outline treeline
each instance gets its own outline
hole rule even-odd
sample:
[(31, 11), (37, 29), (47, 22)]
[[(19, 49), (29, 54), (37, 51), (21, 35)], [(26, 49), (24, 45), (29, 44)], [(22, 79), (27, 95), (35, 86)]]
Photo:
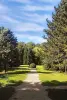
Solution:
[(17, 47), (19, 52), (19, 56), (20, 64), (23, 65), (30, 65), (31, 63), (35, 63), (37, 65), (41, 65), (42, 63), (42, 55), (44, 52), (42, 48), (42, 44), (36, 44), (32, 42), (25, 43), (23, 42), (18, 42), (18, 46)]
[(25, 44), (24, 42), (18, 42), (17, 39), (11, 31), (11, 30), (3, 28), (5, 27), (0, 27), (0, 71), (3, 70), (5, 70), (5, 72), (9, 69), (13, 67), (18, 67), (20, 65), (27, 65), (25, 64), (30, 65), (32, 63), (39, 64), (40, 65), (42, 63), (41, 58), (41, 53), (43, 52), (41, 48), (41, 45), (40, 44), (36, 44), (36, 46), (34, 43), (30, 42)]
[[(45, 56), (43, 61), (47, 69), (52, 69), (56, 70), (65, 71), (66, 73), (67, 67), (67, 0), (62, 0), (58, 6), (59, 7), (55, 7), (55, 11), (52, 15), (52, 21), (49, 21), (47, 18), (47, 21), (48, 29), (45, 29), (44, 31), (47, 35), (47, 43), (44, 44), (45, 50)], [(45, 39), (45, 36), (44, 37)]]

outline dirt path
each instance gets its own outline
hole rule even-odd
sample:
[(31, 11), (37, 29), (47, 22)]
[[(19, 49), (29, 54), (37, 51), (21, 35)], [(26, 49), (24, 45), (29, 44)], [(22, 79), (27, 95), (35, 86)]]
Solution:
[(23, 84), (17, 87), (16, 88), (16, 92), (10, 100), (51, 100), (47, 98), (47, 95), (43, 87), (40, 82), (39, 77), (36, 71), (37, 70), (31, 70), (31, 71), (28, 75), (27, 79), (25, 80)]

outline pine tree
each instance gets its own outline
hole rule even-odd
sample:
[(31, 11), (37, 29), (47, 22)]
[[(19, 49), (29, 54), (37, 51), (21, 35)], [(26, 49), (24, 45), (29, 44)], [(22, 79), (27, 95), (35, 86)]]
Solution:
[[(49, 55), (48, 54), (48, 58), (53, 57), (55, 58), (51, 61), (51, 65), (53, 68), (54, 67), (58, 64), (59, 69), (63, 69), (65, 65), (63, 63), (66, 58), (67, 60), (67, 1), (66, 0), (62, 0), (60, 4), (59, 4), (57, 8), (55, 6), (55, 12), (52, 16), (52, 22), (48, 20), (47, 21), (48, 29), (46, 30), (45, 31), (48, 36), (48, 40), (47, 38), (48, 41), (47, 46), (48, 44), (47, 48), (48, 47), (47, 51)], [(54, 66), (53, 66), (52, 65), (54, 64)]]

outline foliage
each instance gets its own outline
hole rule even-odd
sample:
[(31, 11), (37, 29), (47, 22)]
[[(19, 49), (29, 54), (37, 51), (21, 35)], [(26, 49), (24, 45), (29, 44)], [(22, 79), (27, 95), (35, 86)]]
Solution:
[(27, 54), (28, 60), (27, 58), (28, 62), (28, 65), (32, 64), (30, 63), (35, 63), (35, 56), (33, 50), (30, 48), (28, 48), (28, 56)]
[(30, 68), (36, 68), (36, 64), (35, 63), (31, 63), (30, 66)]
[(33, 51), (35, 55), (35, 62), (37, 65), (41, 65), (43, 60), (44, 51), (42, 50), (44, 50), (42, 46), (39, 46), (38, 48), (37, 44), (33, 49)]
[(14, 34), (8, 29), (3, 28), (5, 27), (0, 27), (0, 65), (2, 68), (2, 65), (6, 73), (7, 67), (18, 66), (19, 64), (19, 58), (18, 60), (19, 56), (18, 58), (19, 54), (18, 56), (18, 51), (16, 47), (17, 47), (17, 40), (14, 36)]
[(24, 64), (23, 63), (23, 59), (24, 51), (25, 43), (23, 42), (18, 42), (17, 48), (19, 53), (19, 57), (20, 65)]
[[(52, 15), (52, 21), (49, 21), (47, 18), (47, 21), (48, 29), (45, 29), (44, 31), (47, 35), (47, 43), (44, 43), (44, 48), (46, 49), (45, 53), (46, 53), (44, 57), (45, 58), (43, 59), (47, 61), (42, 61), (47, 65), (47, 68), (49, 64), (49, 68), (53, 68), (57, 65), (60, 71), (63, 67), (63, 70), (65, 67), (65, 73), (66, 71), (67, 67), (66, 69), (66, 64), (64, 64), (64, 60), (67, 60), (67, 1), (66, 0), (62, 0), (60, 4), (59, 4), (57, 8), (55, 6), (55, 11)], [(45, 39), (45, 36), (44, 37)]]
[(26, 44), (22, 42), (19, 42), (17, 47), (19, 52), (20, 65), (21, 64), (25, 64), (23, 65), (27, 64), (30, 65), (31, 63), (40, 64), (42, 63), (42, 56), (44, 52), (43, 53), (42, 47), (38, 47), (41, 45), (37, 46), (38, 45), (31, 42), (26, 43)]
[(35, 47), (35, 43), (31, 42), (27, 42), (29, 43), (26, 43), (26, 46), (29, 48), (33, 49)]
[(1, 86), (4, 86), (14, 84), (19, 82), (23, 82), (23, 81), (26, 77), (27, 75), (26, 74), (31, 70), (27, 69), (29, 68), (27, 64), (27, 66), (25, 65), (26, 66), (21, 66), (19, 67), (14, 69), (14, 66), (12, 72), (10, 69), (5, 75), (4, 73), (0, 73), (0, 82)]
[(27, 54), (28, 56), (28, 49), (25, 45), (24, 50), (23, 58), (23, 62), (24, 66), (26, 64), (28, 64), (28, 59)]

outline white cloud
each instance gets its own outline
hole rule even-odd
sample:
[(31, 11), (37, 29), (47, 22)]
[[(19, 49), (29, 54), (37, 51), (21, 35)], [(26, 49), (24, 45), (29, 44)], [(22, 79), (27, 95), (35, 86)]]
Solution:
[(23, 23), (19, 22), (21, 23), (16, 24), (14, 30), (15, 31), (20, 32), (24, 32), (31, 31), (36, 32), (41, 31), (39, 32), (43, 31), (44, 27), (34, 23)]
[[(43, 29), (47, 26), (45, 25), (46, 21), (46, 17), (47, 18), (50, 20), (52, 19), (51, 16), (50, 12), (51, 13), (54, 9), (54, 6), (56, 3), (57, 5), (60, 0), (4, 0), (3, 4), (0, 4), (0, 25), (1, 25), (5, 26), (9, 28), (13, 31), (17, 33), (16, 35), (18, 39), (18, 41), (22, 40), (23, 42), (24, 38), (26, 42), (26, 40), (29, 41), (33, 41), (37, 43), (47, 42), (47, 40), (42, 38), (41, 36), (35, 36), (38, 35), (42, 32), (43, 35)], [(19, 6), (19, 3), (21, 3), (21, 6)], [(12, 5), (13, 1), (14, 3), (12, 7)], [(11, 5), (7, 5), (10, 3), (11, 3)], [(23, 33), (24, 34), (19, 34), (19, 33)], [(51, 5), (48, 3), (52, 3)], [(25, 34), (28, 33), (30, 34)], [(42, 4), (43, 2), (43, 6)], [(8, 2), (9, 1), (11, 2)], [(15, 4), (16, 3), (18, 4)], [(16, 17), (17, 16), (19, 17)]]
[(38, 1), (46, 3), (57, 3), (61, 1), (62, 0), (38, 0)]
[[(9, 1), (21, 3), (30, 4), (34, 2), (34, 3), (37, 1), (34, 0), (7, 0)], [(56, 3), (62, 1), (60, 0), (36, 0), (38, 1), (37, 2), (50, 3), (54, 4), (54, 3), (58, 4)]]
[(31, 0), (10, 0), (8, 1), (12, 1), (20, 3), (31, 3)]
[(1, 15), (0, 18), (0, 20), (6, 22), (14, 24), (12, 23), (18, 23), (20, 21), (17, 21), (17, 20), (6, 15)]
[(34, 32), (43, 31), (44, 27), (38, 24), (31, 22), (32, 23), (28, 22), (22, 22), (13, 18), (9, 16), (4, 15), (0, 15), (0, 20), (1, 22), (5, 22), (9, 24), (9, 28), (11, 25), (12, 30), (18, 32), (22, 32), (33, 31)]
[[(19, 40), (22, 41), (24, 40), (22, 39), (28, 39), (28, 41), (33, 41), (36, 43), (40, 43), (47, 42), (47, 40), (42, 38), (42, 37), (34, 35), (36, 36), (34, 36), (27, 34), (16, 34), (16, 38), (17, 36)], [(36, 40), (37, 41), (35, 41), (35, 40)]]
[(33, 11), (31, 12), (36, 11), (53, 11), (54, 10), (54, 6), (51, 5), (39, 6), (27, 5), (23, 7), (20, 7), (20, 10), (23, 11)]
[(44, 14), (40, 15), (42, 14), (32, 13), (24, 13), (24, 19), (26, 19), (30, 21), (39, 23), (43, 24), (44, 21), (44, 24), (47, 18), (50, 20), (52, 20), (52, 16), (49, 14)]

